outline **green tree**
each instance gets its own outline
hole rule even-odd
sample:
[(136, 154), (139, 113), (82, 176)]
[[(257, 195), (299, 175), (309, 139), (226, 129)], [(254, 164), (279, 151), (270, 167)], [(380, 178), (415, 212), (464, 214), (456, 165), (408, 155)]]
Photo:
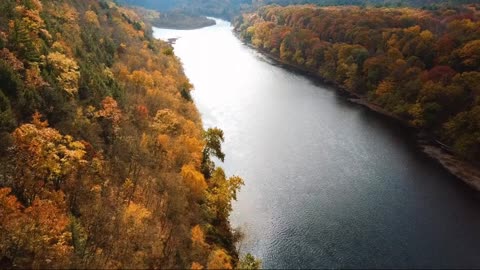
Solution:
[(11, 109), (10, 103), (9, 99), (5, 96), (2, 90), (0, 88), (0, 132), (10, 131), (15, 127), (16, 123), (13, 113)]
[(236, 269), (240, 269), (251, 270), (261, 269), (261, 260), (255, 258), (252, 254), (248, 253), (246, 255), (241, 258), (237, 265)]
[(203, 155), (201, 169), (203, 173), (207, 179), (211, 177), (212, 173), (215, 168), (215, 163), (211, 160), (212, 156), (219, 159), (223, 162), (226, 155), (222, 152), (221, 145), (224, 140), (224, 134), (222, 129), (216, 128), (210, 128), (204, 132), (203, 136), (205, 144), (203, 151)]

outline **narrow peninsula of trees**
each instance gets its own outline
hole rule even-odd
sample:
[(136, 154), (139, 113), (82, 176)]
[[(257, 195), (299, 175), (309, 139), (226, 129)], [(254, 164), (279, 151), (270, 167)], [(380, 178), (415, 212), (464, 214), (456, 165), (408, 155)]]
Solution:
[(211, 26), (216, 24), (215, 20), (208, 18), (202, 16), (189, 14), (178, 10), (166, 12), (160, 12), (153, 10), (146, 9), (141, 7), (133, 7), (138, 14), (141, 15), (143, 20), (156, 27), (162, 28), (188, 30)]

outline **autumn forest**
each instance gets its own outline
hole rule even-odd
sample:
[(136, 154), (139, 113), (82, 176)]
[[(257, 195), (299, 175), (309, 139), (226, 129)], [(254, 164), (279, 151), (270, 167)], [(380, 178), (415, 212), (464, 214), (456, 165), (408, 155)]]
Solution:
[(135, 12), (108, 1), (89, 1), (9, 0), (0, 2), (0, 154), (0, 267), (31, 268), (231, 268), (239, 261), (234, 245), (235, 235), (228, 222), (231, 203), (243, 182), (239, 177), (227, 177), (222, 169), (214, 165), (212, 157), (223, 159), (221, 147), (223, 133), (219, 128), (203, 131), (198, 113), (190, 97), (191, 86), (170, 46), (151, 37), (149, 26), (144, 24)]
[(246, 181), (239, 175), (232, 175), (221, 167), (227, 156), (222, 146), (228, 134), (219, 127), (205, 128), (193, 94), (194, 85), (186, 75), (183, 62), (173, 45), (154, 37), (155, 26), (177, 29), (192, 29), (215, 25), (218, 20), (203, 16), (213, 16), (232, 21), (232, 33), (245, 44), (285, 67), (291, 68), (334, 88), (340, 94), (378, 111), (431, 141), (439, 148), (477, 170), (480, 153), (480, 5), (461, 1), (371, 1), (253, 1), (239, 0), (179, 1), (47, 0), (0, 0), (0, 269), (259, 269), (263, 260), (241, 250), (245, 232), (231, 224), (230, 217), (239, 194)]

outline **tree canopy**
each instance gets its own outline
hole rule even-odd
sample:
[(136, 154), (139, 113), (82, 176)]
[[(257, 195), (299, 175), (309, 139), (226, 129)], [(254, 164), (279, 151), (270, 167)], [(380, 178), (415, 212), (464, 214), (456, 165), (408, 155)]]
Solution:
[[(118, 5), (114, 1), (104, 0), (71, 1), (67, 0), (1, 0), (0, 8), (0, 268), (176, 268), (235, 267), (238, 261), (232, 230), (228, 218), (232, 203), (243, 182), (239, 177), (229, 177), (209, 159), (211, 155), (224, 159), (222, 150), (223, 132), (219, 129), (203, 131), (199, 114), (190, 97), (191, 86), (170, 44), (153, 39), (150, 28), (135, 11)], [(207, 173), (203, 173), (205, 160), (209, 160)]]

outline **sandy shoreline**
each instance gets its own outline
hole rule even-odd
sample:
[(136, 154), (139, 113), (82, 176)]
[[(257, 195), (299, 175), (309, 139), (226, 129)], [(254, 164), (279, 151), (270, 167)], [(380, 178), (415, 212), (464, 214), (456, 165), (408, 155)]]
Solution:
[[(473, 164), (465, 161), (459, 158), (447, 151), (437, 142), (431, 137), (420, 139), (417, 140), (417, 145), (422, 151), (424, 153), (442, 165), (445, 169), (471, 187), (479, 191), (480, 191), (480, 169)], [(244, 42), (245, 45), (261, 53), (276, 64), (288, 69), (292, 69), (326, 85), (332, 86), (338, 91), (345, 95), (350, 102), (366, 107), (370, 110), (389, 117), (408, 127), (412, 128), (412, 126), (405, 120), (387, 111), (380, 106), (370, 102), (364, 97), (349, 91), (343, 87), (333, 82), (328, 81), (320, 77), (312, 71), (300, 66), (285, 62), (274, 55), (259, 49), (241, 39), (237, 32), (233, 31), (236, 37)], [(419, 129), (415, 129), (415, 132), (419, 133)]]

